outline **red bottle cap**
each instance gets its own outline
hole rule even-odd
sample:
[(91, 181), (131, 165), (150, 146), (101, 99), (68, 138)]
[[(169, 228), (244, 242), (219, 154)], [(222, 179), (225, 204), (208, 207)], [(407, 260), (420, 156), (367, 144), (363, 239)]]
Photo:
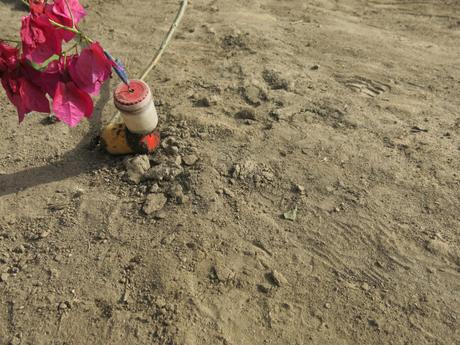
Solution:
[(142, 81), (138, 80), (131, 80), (129, 86), (123, 83), (121, 84), (115, 89), (114, 94), (115, 101), (119, 104), (123, 106), (131, 106), (140, 103), (147, 98), (150, 92), (148, 85)]

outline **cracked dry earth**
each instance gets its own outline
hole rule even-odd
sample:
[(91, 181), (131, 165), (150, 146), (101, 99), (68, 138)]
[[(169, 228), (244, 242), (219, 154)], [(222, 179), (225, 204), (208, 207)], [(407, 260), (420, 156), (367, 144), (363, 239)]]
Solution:
[[(71, 130), (61, 123), (49, 124), (40, 114), (33, 114), (19, 127), (14, 109), (0, 93), (0, 344), (175, 344), (179, 345), (430, 344), (455, 345), (460, 341), (460, 138), (460, 3), (455, 0), (315, 0), (193, 0), (174, 41), (148, 81), (157, 101), (163, 145), (154, 155), (123, 158), (108, 157), (96, 144), (100, 128), (115, 111), (109, 98), (115, 78), (99, 98), (93, 120)], [(116, 56), (123, 58), (132, 75), (138, 75), (159, 45), (178, 8), (178, 1), (142, 0), (82, 1), (90, 14), (82, 26)], [(0, 1), (1, 34), (12, 38), (18, 31), (23, 10), (14, 0)]]

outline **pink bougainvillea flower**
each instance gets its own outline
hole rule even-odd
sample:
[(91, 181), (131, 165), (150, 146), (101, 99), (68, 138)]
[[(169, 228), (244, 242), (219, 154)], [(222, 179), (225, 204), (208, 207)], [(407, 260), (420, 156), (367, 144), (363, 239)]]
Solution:
[(29, 0), (29, 4), (30, 12), (33, 14), (40, 14), (44, 13), (45, 8), (46, 0)]
[(46, 113), (50, 113), (50, 107), (48, 99), (46, 97), (45, 92), (31, 82), (20, 74), (18, 70), (14, 72), (6, 74), (2, 79), (2, 84), (10, 101), (16, 107), (18, 112), (19, 122), (23, 121), (27, 113), (34, 111)]
[(29, 80), (30, 80), (53, 98), (56, 90), (57, 84), (62, 78), (63, 76), (59, 60), (57, 60), (49, 63), (47, 67), (44, 71), (39, 71), (34, 68), (29, 64), (25, 64), (24, 67), (25, 74)]
[(69, 65), (69, 72), (72, 79), (79, 88), (93, 96), (99, 94), (100, 89), (105, 81), (111, 76), (111, 70), (114, 63), (106, 57), (102, 48), (99, 43), (95, 42), (81, 52), (80, 56), (72, 61)]
[(0, 76), (1, 78), (2, 74), (9, 70), (11, 70), (15, 69), (18, 63), (18, 56), (19, 50), (7, 44), (0, 41)]
[[(45, 13), (53, 20), (64, 26), (71, 27), (78, 24), (81, 20), (86, 14), (85, 10), (78, 0), (67, 0), (68, 7), (65, 0), (55, 0), (54, 3), (46, 5)], [(69, 31), (62, 29), (58, 29), (57, 31), (60, 37), (67, 42), (73, 38), (75, 34)], [(70, 7), (71, 12), (72, 13), (68, 12)], [(72, 14), (73, 18), (74, 22), (72, 22)]]
[(83, 117), (91, 118), (93, 109), (93, 102), (91, 98), (88, 94), (77, 87), (73, 81), (69, 81), (67, 82), (58, 82), (53, 102), (53, 110), (57, 118), (59, 119), (71, 127), (73, 127), (79, 123)]
[(55, 29), (49, 21), (48, 17), (45, 15), (35, 15), (31, 14), (22, 18), (21, 37), (24, 56), (28, 59), (36, 63), (42, 63), (55, 54), (60, 55), (62, 48), (62, 42), (57, 35)]

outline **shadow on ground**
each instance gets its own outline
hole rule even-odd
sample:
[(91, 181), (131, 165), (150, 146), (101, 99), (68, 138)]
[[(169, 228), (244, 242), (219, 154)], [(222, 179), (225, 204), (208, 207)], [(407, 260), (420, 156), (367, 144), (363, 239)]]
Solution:
[(93, 117), (90, 121), (90, 128), (88, 132), (80, 141), (73, 150), (66, 153), (60, 161), (44, 166), (32, 168), (10, 174), (0, 175), (0, 196), (12, 194), (31, 187), (61, 180), (88, 172), (98, 168), (104, 160), (100, 158), (102, 154), (91, 150), (93, 139), (99, 135), (102, 124), (101, 120), (103, 111), (110, 98), (110, 86), (107, 82), (101, 91), (101, 95), (95, 107), (95, 111)]

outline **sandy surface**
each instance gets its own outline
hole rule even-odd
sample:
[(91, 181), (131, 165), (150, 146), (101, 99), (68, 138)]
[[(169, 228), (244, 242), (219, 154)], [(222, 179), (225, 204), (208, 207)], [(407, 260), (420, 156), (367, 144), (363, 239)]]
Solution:
[[(47, 124), (39, 114), (30, 115), (21, 127), (3, 91), (0, 98), (0, 344), (175, 344), (179, 345), (430, 344), (457, 345), (460, 338), (460, 58), (460, 3), (456, 0), (316, 0), (193, 0), (180, 30), (157, 70), (148, 79), (158, 104), (164, 147), (146, 160), (153, 166), (139, 184), (128, 182), (123, 159), (108, 156), (96, 146), (101, 124), (113, 115), (113, 106), (106, 101), (117, 80), (104, 90), (93, 119), (72, 130), (61, 124)], [(141, 71), (161, 41), (177, 9), (179, 1), (141, 0), (84, 1), (90, 15), (82, 26), (115, 55), (123, 58), (133, 76)], [(1, 35), (15, 36), (22, 13), (12, 0), (0, 1)]]

